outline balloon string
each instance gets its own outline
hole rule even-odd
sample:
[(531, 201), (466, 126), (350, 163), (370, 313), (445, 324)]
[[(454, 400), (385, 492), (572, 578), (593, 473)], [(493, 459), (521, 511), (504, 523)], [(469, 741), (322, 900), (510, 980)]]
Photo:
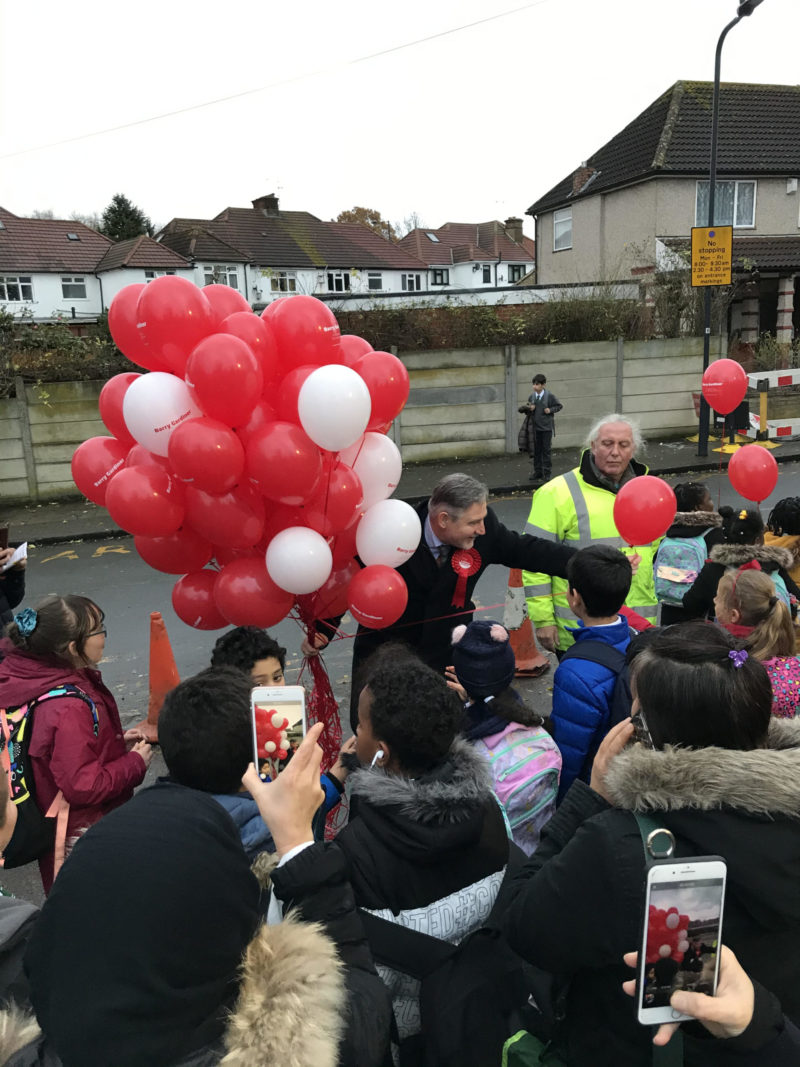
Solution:
[[(505, 602), (489, 605), (424, 619), (386, 628), (376, 632), (389, 633), (426, 623), (458, 618), (462, 616), (489, 611), (505, 606)], [(349, 634), (326, 620), (319, 619), (314, 622), (317, 630), (323, 627), (332, 634), (329, 641), (347, 639), (354, 639), (358, 634)], [(302, 627), (307, 626), (298, 615), (294, 614), (289, 616)]]

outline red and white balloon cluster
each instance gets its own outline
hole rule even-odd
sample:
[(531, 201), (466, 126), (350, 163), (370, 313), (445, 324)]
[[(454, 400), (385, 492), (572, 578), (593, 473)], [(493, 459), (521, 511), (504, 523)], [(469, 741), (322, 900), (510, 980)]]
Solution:
[(682, 962), (685, 952), (689, 949), (688, 927), (691, 920), (688, 915), (681, 914), (676, 906), (666, 909), (659, 908), (651, 904), (649, 910), (646, 952), (646, 960), (648, 964), (656, 962), (660, 959), (670, 958), (678, 963)]
[(258, 317), (239, 293), (221, 284), (199, 289), (186, 279), (169, 275), (121, 290), (111, 305), (108, 324), (116, 344), (130, 360), (150, 373), (120, 373), (105, 384), (99, 399), (100, 415), (113, 437), (94, 437), (80, 444), (72, 459), (75, 484), (92, 501), (107, 508), (117, 525), (132, 534), (140, 557), (156, 570), (181, 576), (173, 590), (174, 611), (190, 626), (208, 630), (233, 625), (273, 626), (296, 605), (306, 622), (342, 613), (348, 606), (359, 622), (377, 628), (393, 624), (407, 605), (407, 588), (394, 569), (415, 550), (422, 530), (416, 512), (404, 502), (388, 499), (401, 477), (401, 456), (385, 433), (408, 399), (409, 377), (401, 361), (354, 336), (341, 336), (335, 317), (323, 302), (301, 295), (276, 300)]

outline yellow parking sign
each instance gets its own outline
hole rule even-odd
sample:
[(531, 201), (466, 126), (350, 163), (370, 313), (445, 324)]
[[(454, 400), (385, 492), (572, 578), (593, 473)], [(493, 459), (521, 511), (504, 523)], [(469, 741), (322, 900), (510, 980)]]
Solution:
[(691, 253), (692, 287), (717, 285), (727, 285), (731, 284), (733, 226), (716, 226), (714, 227), (692, 227), (691, 232)]

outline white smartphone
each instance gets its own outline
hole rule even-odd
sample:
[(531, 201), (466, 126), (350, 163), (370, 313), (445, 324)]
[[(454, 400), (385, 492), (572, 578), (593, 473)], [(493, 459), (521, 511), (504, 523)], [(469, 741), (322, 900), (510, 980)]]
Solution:
[(281, 763), (286, 760), (305, 736), (307, 725), (304, 690), (302, 686), (257, 686), (251, 690), (251, 724), (253, 743), (254, 762), (257, 770), (261, 770), (265, 762), (269, 762), (269, 769), (273, 778)]
[(640, 1023), (650, 1025), (680, 1021), (689, 1017), (671, 1008), (670, 999), (673, 992), (681, 990), (715, 994), (717, 986), (727, 865), (721, 857), (712, 856), (681, 860), (669, 859), (654, 863), (648, 871), (643, 935), (639, 950), (637, 997), (637, 1015)]

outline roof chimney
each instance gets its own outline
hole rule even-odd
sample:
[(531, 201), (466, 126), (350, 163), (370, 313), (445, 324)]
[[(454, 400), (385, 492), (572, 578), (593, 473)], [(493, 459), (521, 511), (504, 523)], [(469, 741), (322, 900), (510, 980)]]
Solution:
[(522, 245), (523, 235), (523, 222), (521, 218), (517, 217), (510, 217), (504, 221), (504, 226), (507, 236), (518, 244)]
[(596, 172), (594, 168), (583, 162), (574, 172), (572, 178), (572, 196), (576, 195), (582, 190), (589, 180)]
[(267, 217), (279, 217), (279, 202), (278, 197), (273, 194), (257, 198), (252, 201), (252, 205), (255, 210), (259, 210)]

